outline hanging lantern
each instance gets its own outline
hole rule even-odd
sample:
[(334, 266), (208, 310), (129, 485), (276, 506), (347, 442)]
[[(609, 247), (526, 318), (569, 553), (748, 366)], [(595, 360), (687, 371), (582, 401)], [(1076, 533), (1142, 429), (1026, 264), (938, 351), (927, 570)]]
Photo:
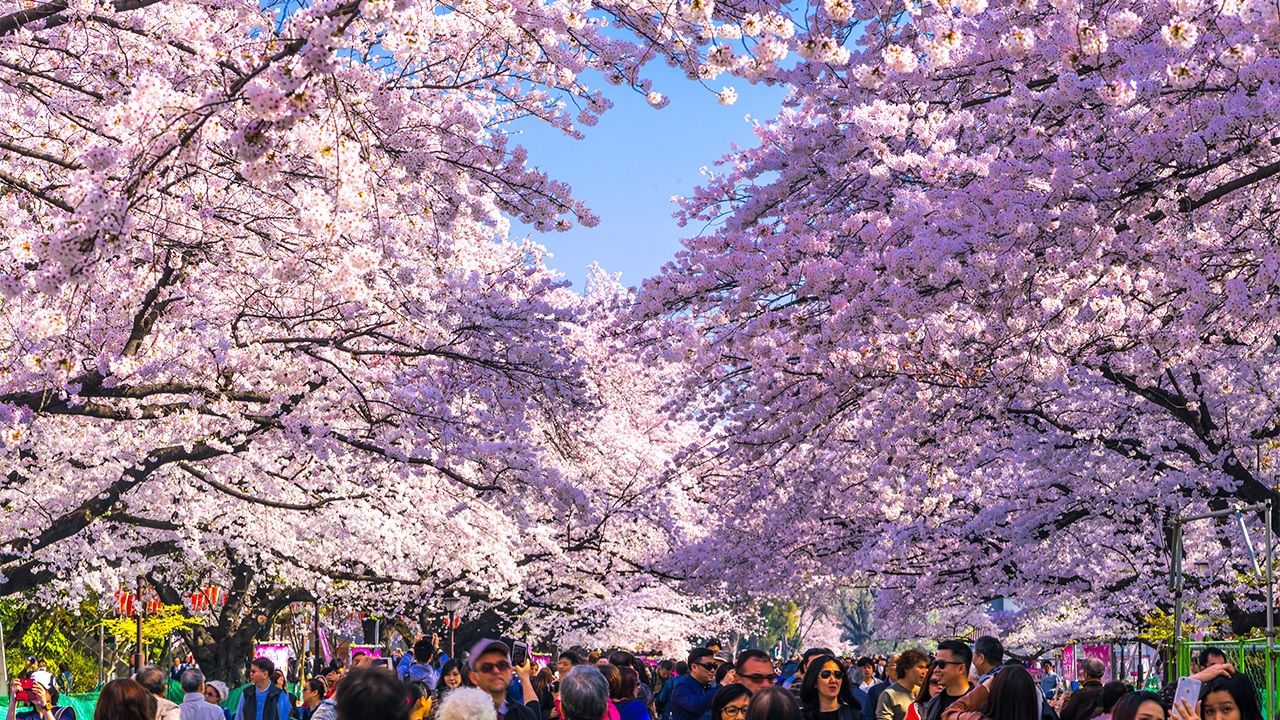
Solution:
[(192, 593), (190, 597), (190, 607), (194, 610), (201, 610), (207, 608), (209, 603), (208, 599), (203, 592)]
[(115, 598), (116, 604), (115, 609), (118, 616), (125, 617), (133, 615), (135, 610), (135, 595), (131, 592), (120, 590), (115, 591)]
[(154, 615), (160, 612), (163, 606), (163, 604), (160, 598), (156, 596), (151, 596), (146, 603), (146, 610), (149, 615)]

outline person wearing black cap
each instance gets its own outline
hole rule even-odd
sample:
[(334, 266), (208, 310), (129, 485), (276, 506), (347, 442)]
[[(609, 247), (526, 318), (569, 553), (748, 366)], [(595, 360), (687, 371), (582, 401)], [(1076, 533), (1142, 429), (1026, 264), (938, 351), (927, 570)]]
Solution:
[[(498, 640), (485, 639), (478, 642), (472, 649), (468, 659), (468, 679), (472, 685), (488, 693), (493, 699), (499, 720), (540, 720), (541, 713), (529, 677), (531, 667), (528, 659), (522, 667), (514, 668), (510, 659), (510, 647)], [(514, 672), (519, 674), (525, 697), (530, 699), (528, 703), (522, 704), (508, 700), (508, 689)]]

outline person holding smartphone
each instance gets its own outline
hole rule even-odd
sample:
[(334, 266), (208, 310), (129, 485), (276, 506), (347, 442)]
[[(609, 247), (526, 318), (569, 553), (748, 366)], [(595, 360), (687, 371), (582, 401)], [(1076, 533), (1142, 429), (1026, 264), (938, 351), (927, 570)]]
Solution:
[[(77, 720), (74, 708), (57, 705), (58, 694), (37, 680), (25, 680), (15, 679), (11, 685), (9, 696), (10, 700), (7, 711), (7, 720)], [(19, 696), (26, 697), (30, 707), (20, 712), (16, 710)], [(24, 688), (24, 684), (30, 684), (29, 688)]]

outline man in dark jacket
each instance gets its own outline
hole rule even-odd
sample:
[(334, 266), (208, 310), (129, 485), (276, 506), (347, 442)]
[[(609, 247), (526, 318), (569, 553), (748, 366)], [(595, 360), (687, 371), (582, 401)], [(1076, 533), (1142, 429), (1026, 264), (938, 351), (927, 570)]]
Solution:
[(671, 720), (709, 720), (712, 701), (717, 690), (714, 680), (718, 664), (714, 658), (714, 652), (707, 648), (695, 648), (688, 656), (688, 674), (675, 678), (669, 703)]
[(938, 648), (932, 666), (932, 675), (938, 679), (942, 686), (942, 691), (927, 702), (923, 714), (923, 720), (940, 720), (943, 712), (954, 702), (969, 692), (971, 685), (969, 681), (969, 672), (973, 653), (965, 642), (958, 640), (945, 640), (938, 643)]
[(1102, 679), (1106, 671), (1104, 663), (1096, 658), (1086, 658), (1080, 665), (1080, 673), (1083, 679), (1081, 687), (1070, 695), (1060, 713), (1060, 720), (1090, 720), (1099, 713), (1099, 699), (1103, 686)]

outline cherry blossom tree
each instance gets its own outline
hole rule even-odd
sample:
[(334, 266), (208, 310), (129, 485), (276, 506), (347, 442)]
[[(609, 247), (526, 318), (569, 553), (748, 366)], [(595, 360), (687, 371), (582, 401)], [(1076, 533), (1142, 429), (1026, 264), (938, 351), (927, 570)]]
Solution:
[[(738, 487), (715, 542), (762, 541), (789, 562), (767, 567), (724, 566), (741, 587), (765, 593), (817, 578), (879, 586), (879, 610), (895, 627), (933, 627), (978, 621), (993, 598), (1014, 598), (1020, 608), (1006, 629), (1034, 626), (1092, 632), (1133, 631), (1153, 609), (1169, 606), (1167, 521), (1176, 515), (1276, 499), (1274, 452), (1280, 408), (1275, 399), (1276, 249), (1278, 15), (1274, 6), (1248, 0), (936, 0), (889, 3), (829, 0), (791, 9), (798, 31), (788, 41), (764, 31), (760, 19), (717, 4), (714, 21), (738, 28), (756, 55), (726, 68), (750, 79), (790, 83), (792, 93), (779, 117), (758, 126), (758, 146), (729, 155), (681, 207), (680, 218), (698, 233), (640, 296), (640, 317), (674, 319), (654, 355), (684, 355), (696, 367), (686, 393), (708, 436), (688, 457), (716, 457), (735, 470), (718, 476)], [(1237, 631), (1258, 623), (1262, 606), (1235, 528), (1225, 521), (1188, 537), (1188, 553), (1219, 572), (1189, 579), (1192, 601), (1225, 617)], [(761, 62), (788, 47), (802, 58), (792, 65)], [(684, 561), (696, 569), (711, 547), (691, 547)]]

